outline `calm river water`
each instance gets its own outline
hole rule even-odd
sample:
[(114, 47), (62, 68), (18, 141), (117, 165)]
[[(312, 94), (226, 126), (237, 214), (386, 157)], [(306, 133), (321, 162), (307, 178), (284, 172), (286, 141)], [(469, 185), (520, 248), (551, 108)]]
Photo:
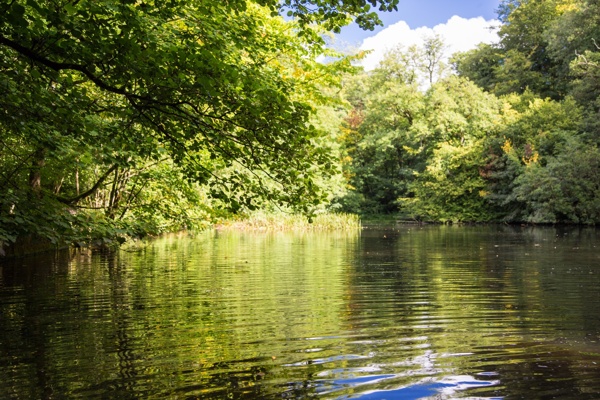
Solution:
[(386, 229), (374, 228), (355, 233), (269, 233), (207, 232), (194, 237), (176, 236), (159, 239), (140, 250), (110, 254), (85, 252), (48, 255), (0, 263), (0, 399), (127, 398), (156, 399), (299, 399), (316, 397), (323, 399), (596, 399), (600, 398), (600, 232), (593, 229), (509, 227), (399, 226)]

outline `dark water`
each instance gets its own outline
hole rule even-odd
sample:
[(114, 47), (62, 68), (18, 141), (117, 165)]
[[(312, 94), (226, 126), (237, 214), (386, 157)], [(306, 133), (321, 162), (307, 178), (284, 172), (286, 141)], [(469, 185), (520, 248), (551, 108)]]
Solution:
[(502, 399), (600, 399), (600, 233), (593, 229), (486, 227), (402, 226), (387, 230), (365, 229), (359, 234), (208, 233), (193, 237), (163, 238), (139, 251), (114, 254), (66, 253), (2, 263), (0, 277), (0, 399), (10, 398), (273, 399), (305, 398), (340, 399)]

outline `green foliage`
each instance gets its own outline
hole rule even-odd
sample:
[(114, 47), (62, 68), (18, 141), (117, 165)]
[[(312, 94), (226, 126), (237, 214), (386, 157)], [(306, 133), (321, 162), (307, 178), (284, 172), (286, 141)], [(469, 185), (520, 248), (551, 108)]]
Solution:
[[(262, 209), (314, 215), (330, 210), (364, 213), (400, 213), (428, 219), (454, 221), (598, 222), (596, 199), (597, 147), (600, 143), (600, 53), (597, 2), (589, 0), (502, 1), (500, 43), (454, 56), (452, 63), (459, 76), (449, 76), (440, 58), (446, 49), (440, 37), (428, 37), (424, 46), (392, 49), (376, 70), (358, 75), (351, 62), (360, 56), (343, 56), (326, 47), (323, 33), (337, 30), (352, 18), (368, 30), (380, 22), (372, 6), (386, 12), (396, 8), (398, 0), (299, 1), (295, 0), (134, 2), (113, 0), (66, 2), (16, 0), (0, 4), (0, 247), (23, 238), (40, 238), (54, 244), (120, 242), (129, 237), (186, 229), (200, 229), (217, 220)], [(281, 12), (296, 18), (285, 22)], [(323, 55), (328, 63), (316, 62)]]
[[(332, 100), (322, 89), (337, 82), (336, 74), (353, 69), (349, 60), (324, 47), (322, 29), (338, 29), (352, 13), (366, 28), (379, 21), (363, 0), (334, 4), (315, 0), (316, 12), (305, 3), (264, 1), (251, 2), (173, 1), (168, 3), (97, 1), (62, 2), (16, 0), (0, 5), (0, 88), (0, 187), (2, 194), (0, 245), (33, 234), (50, 240), (89, 241), (99, 237), (117, 237), (123, 229), (135, 235), (201, 227), (227, 212), (236, 212), (272, 203), (309, 213), (329, 197), (324, 188), (336, 174), (335, 158), (330, 152), (334, 138), (314, 127), (314, 109)], [(299, 21), (287, 22), (271, 13), (290, 9)], [(393, 9), (397, 0), (375, 2), (384, 10)], [(335, 59), (326, 65), (315, 60), (323, 54)], [(81, 224), (92, 234), (82, 234), (73, 225)], [(45, 214), (31, 211), (32, 203)], [(84, 222), (70, 223), (76, 217)]]
[[(590, 175), (580, 162), (589, 156), (588, 150), (582, 151), (588, 146), (580, 132), (583, 115), (581, 108), (571, 99), (560, 102), (539, 99), (527, 100), (518, 96), (512, 96), (506, 99), (507, 103), (504, 110), (505, 124), (495, 137), (487, 139), (490, 150), (486, 174), (489, 184), (489, 199), (502, 208), (505, 220), (544, 223), (561, 222), (588, 223), (594, 220), (583, 215), (589, 215), (590, 211), (568, 211), (566, 204), (572, 202), (573, 194), (581, 184), (578, 180), (576, 170), (580, 171), (582, 177)], [(589, 166), (591, 172), (597, 167), (592, 162)], [(586, 199), (581, 202), (589, 203)], [(567, 173), (569, 169), (574, 172)]]
[(573, 83), (574, 87), (572, 91), (574, 97), (580, 101), (580, 103), (587, 105), (588, 109), (593, 113), (600, 110), (600, 47), (597, 51), (591, 51), (587, 50), (571, 62), (571, 68), (576, 78)]
[(414, 196), (400, 199), (401, 208), (404, 214), (428, 221), (456, 222), (463, 221), (488, 221), (496, 217), (491, 213), (485, 198), (486, 183), (480, 175), (477, 167), (481, 164), (481, 147), (478, 143), (470, 146), (457, 146), (446, 142), (440, 144), (434, 151), (425, 171), (419, 173), (411, 187)]
[(580, 127), (582, 116), (582, 110), (570, 97), (561, 102), (552, 101), (548, 99), (543, 100), (538, 98), (529, 99), (525, 96), (513, 96), (506, 98), (508, 104), (504, 111), (507, 124), (502, 131), (502, 137), (511, 141), (513, 146), (520, 149), (519, 157), (523, 157), (526, 145), (535, 147), (539, 151), (542, 158), (546, 155), (553, 155), (560, 137), (557, 136), (557, 132), (577, 132)]
[(439, 82), (430, 89), (427, 95), (427, 123), (431, 130), (433, 140), (465, 145), (470, 141), (484, 137), (494, 126), (500, 120), (498, 115), (500, 104), (496, 98), (484, 92), (470, 81), (452, 75), (447, 79)]
[[(567, 11), (575, 7), (575, 3), (581, 3), (581, 0), (529, 0), (521, 1), (505, 0), (500, 5), (500, 16), (503, 23), (499, 32), (501, 40), (497, 46), (481, 46), (477, 49), (455, 58), (455, 67), (460, 74), (471, 79), (483, 88), (499, 95), (514, 93), (523, 93), (528, 90), (543, 98), (562, 99), (569, 93), (569, 62), (576, 55), (561, 46), (559, 51), (556, 39), (550, 32), (563, 17)], [(562, 31), (562, 35), (572, 35), (567, 31)]]
[(381, 66), (371, 74), (348, 80), (344, 88), (347, 97), (353, 108), (345, 123), (344, 131), (341, 140), (347, 155), (346, 164), (346, 174), (351, 191), (341, 198), (337, 200), (344, 211), (366, 214), (396, 212), (397, 208), (396, 199), (408, 191), (408, 183), (412, 176), (415, 166), (419, 164), (421, 140), (416, 124), (420, 118), (423, 95), (418, 89), (415, 72), (411, 70), (406, 57), (398, 49), (387, 55)]
[(327, 29), (335, 32), (339, 32), (340, 27), (348, 24), (348, 17), (351, 16), (355, 17), (355, 22), (363, 29), (373, 30), (376, 25), (382, 25), (381, 21), (376, 11), (372, 10), (372, 6), (381, 12), (398, 11), (397, 6), (400, 0), (347, 0), (343, 1), (315, 0), (308, 1), (304, 0), (285, 0), (281, 1), (271, 0), (258, 0), (257, 3), (269, 6), (275, 15), (282, 11), (287, 11), (288, 16), (298, 18), (302, 24), (307, 25), (313, 23), (322, 23)]
[(483, 92), (472, 83), (458, 77), (451, 77), (435, 84), (427, 93), (426, 102), (425, 120), (427, 128), (427, 158), (425, 168), (417, 172), (414, 182), (410, 186), (411, 194), (400, 199), (401, 210), (405, 213), (428, 220), (449, 221), (486, 221), (495, 217), (486, 200), (486, 183), (479, 169), (484, 163), (484, 137), (492, 132), (499, 120), (500, 104), (496, 98)]
[[(590, 48), (575, 58), (549, 60), (548, 49), (560, 42), (557, 35), (566, 35), (557, 26), (564, 16), (589, 15), (591, 5), (585, 2), (567, 1), (505, 2), (502, 42), (498, 47), (486, 46), (455, 56), (452, 63), (461, 77), (452, 76), (433, 84), (424, 94), (416, 88), (417, 76), (410, 52), (397, 49), (389, 53), (377, 70), (349, 83), (345, 90), (353, 108), (347, 120), (346, 150), (351, 161), (347, 166), (347, 176), (353, 190), (343, 198), (345, 208), (365, 213), (380, 212), (397, 212), (404, 217), (440, 221), (496, 221), (546, 223), (566, 222), (591, 224), (599, 222), (597, 209), (598, 143), (597, 103), (598, 49)], [(570, 73), (561, 70), (565, 62), (570, 62)], [(568, 35), (561, 38), (568, 44), (572, 42)], [(590, 24), (581, 31), (591, 32)], [(550, 28), (555, 36), (550, 39)]]
[(448, 67), (443, 61), (447, 47), (443, 40), (438, 34), (429, 37), (425, 37), (422, 45), (413, 45), (407, 48), (400, 45), (388, 51), (386, 55), (373, 74), (379, 78), (382, 83), (386, 83), (389, 79), (400, 80), (407, 84), (411, 85), (416, 83), (423, 87), (428, 87), (436, 81), (444, 77), (448, 71)]
[(451, 59), (451, 63), (455, 71), (461, 76), (466, 77), (483, 89), (489, 92), (496, 92), (496, 86), (499, 82), (496, 76), (498, 70), (504, 62), (501, 51), (495, 46), (487, 44), (480, 44), (477, 48), (466, 52), (454, 54)]
[(350, 81), (345, 88), (354, 107), (347, 121), (346, 151), (350, 160), (347, 166), (349, 184), (353, 190), (340, 201), (344, 210), (367, 214), (399, 212), (403, 214), (438, 220), (489, 220), (493, 215), (486, 211), (485, 190), (486, 184), (479, 172), (479, 167), (484, 164), (483, 137), (493, 130), (500, 118), (500, 102), (469, 81), (452, 76), (433, 85), (425, 94), (418, 89), (418, 64), (411, 64), (412, 50), (403, 53), (401, 48), (388, 53), (379, 68), (370, 74)]
[(563, 4), (569, 1), (559, 0), (547, 0), (541, 1), (530, 0), (519, 2), (506, 17), (506, 23), (500, 28), (501, 46), (505, 53), (505, 62), (503, 67), (498, 70), (498, 83), (502, 87), (501, 82), (508, 79), (511, 83), (503, 87), (499, 93), (523, 92), (526, 88), (538, 94), (543, 98), (548, 97), (556, 99), (562, 98), (566, 93), (566, 82), (565, 71), (559, 62), (551, 57), (548, 50), (549, 45), (546, 34), (547, 30), (563, 12)]
[(0, 196), (0, 241), (6, 243), (13, 243), (20, 237), (27, 237), (34, 235), (39, 240), (46, 240), (56, 247), (71, 243), (82, 244), (94, 243), (99, 244), (122, 243), (126, 237), (135, 234), (126, 225), (111, 221), (107, 221), (101, 213), (94, 212), (84, 213), (77, 213), (72, 209), (60, 203), (31, 197), (21, 196), (17, 193), (11, 191)]
[(600, 168), (600, 152), (597, 147), (588, 147), (573, 138), (563, 151), (554, 157), (549, 157), (546, 165), (532, 164), (526, 167), (522, 174), (515, 179), (512, 197), (522, 205), (521, 218), (528, 222), (564, 222), (588, 224), (596, 224), (600, 219), (600, 176), (598, 172)]

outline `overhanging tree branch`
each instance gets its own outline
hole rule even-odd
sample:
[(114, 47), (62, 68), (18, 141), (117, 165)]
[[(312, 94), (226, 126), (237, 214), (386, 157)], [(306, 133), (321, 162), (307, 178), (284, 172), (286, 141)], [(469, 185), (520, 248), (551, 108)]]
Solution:
[(137, 95), (130, 93), (123, 89), (110, 85), (98, 77), (88, 69), (88, 67), (84, 65), (73, 63), (66, 63), (53, 61), (18, 43), (5, 37), (0, 35), (0, 44), (9, 47), (23, 56), (24, 56), (55, 71), (67, 70), (71, 70), (80, 72), (84, 75), (100, 88), (113, 93), (125, 96), (140, 99), (144, 97)]
[(106, 171), (90, 189), (73, 198), (69, 199), (59, 197), (56, 199), (65, 204), (69, 205), (73, 205), (81, 200), (90, 196), (95, 193), (107, 178), (118, 166), (118, 164), (114, 164)]

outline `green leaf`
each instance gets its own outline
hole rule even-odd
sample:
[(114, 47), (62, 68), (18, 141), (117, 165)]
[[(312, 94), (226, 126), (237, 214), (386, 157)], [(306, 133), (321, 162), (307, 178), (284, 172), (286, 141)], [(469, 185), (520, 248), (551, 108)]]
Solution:
[(67, 3), (63, 6), (69, 16), (73, 16), (77, 11), (77, 9), (73, 4)]

